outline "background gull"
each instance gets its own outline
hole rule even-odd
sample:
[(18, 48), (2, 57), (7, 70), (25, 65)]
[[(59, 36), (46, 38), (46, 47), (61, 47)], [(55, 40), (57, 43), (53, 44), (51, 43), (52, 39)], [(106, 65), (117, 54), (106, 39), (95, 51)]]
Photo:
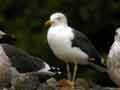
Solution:
[(107, 62), (107, 66), (108, 72), (112, 80), (120, 87), (120, 28), (118, 28), (115, 33), (116, 33), (114, 39), (114, 41), (110, 49)]

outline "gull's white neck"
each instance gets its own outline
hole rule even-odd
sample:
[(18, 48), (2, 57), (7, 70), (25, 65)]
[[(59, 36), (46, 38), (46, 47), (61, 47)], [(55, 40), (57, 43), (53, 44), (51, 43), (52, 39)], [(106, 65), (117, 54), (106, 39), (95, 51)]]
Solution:
[(54, 24), (51, 26), (52, 28), (57, 27), (65, 27), (69, 25), (66, 23), (61, 23), (59, 24)]

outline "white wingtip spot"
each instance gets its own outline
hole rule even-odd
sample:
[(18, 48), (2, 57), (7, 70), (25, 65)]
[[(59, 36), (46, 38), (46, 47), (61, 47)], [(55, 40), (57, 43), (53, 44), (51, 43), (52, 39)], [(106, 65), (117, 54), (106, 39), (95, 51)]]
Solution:
[(52, 66), (51, 69), (55, 70), (54, 69), (56, 68)]
[(57, 70), (60, 70), (59, 66), (58, 68), (57, 66)]
[(50, 66), (46, 63), (44, 63), (45, 67), (37, 72), (41, 72), (44, 71), (42, 72), (49, 71), (50, 70)]
[(62, 72), (58, 72), (58, 75), (61, 75)]
[(6, 35), (6, 33), (0, 30), (0, 35)]

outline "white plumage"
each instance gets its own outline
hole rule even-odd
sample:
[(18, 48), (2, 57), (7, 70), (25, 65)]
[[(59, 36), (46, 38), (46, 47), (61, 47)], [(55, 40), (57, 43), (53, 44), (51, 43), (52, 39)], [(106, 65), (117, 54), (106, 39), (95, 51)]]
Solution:
[(72, 32), (72, 28), (71, 28), (67, 26), (64, 26), (60, 25), (62, 26), (58, 26), (50, 27), (50, 30), (49, 28), (47, 36), (48, 42), (50, 46), (53, 51), (54, 54), (61, 60), (65, 61), (67, 63), (71, 62), (74, 63), (76, 62), (82, 64), (88, 64), (88, 55), (81, 50), (79, 49), (81, 48), (73, 47), (72, 48), (72, 44), (71, 40), (73, 40), (74, 36), (74, 34)]

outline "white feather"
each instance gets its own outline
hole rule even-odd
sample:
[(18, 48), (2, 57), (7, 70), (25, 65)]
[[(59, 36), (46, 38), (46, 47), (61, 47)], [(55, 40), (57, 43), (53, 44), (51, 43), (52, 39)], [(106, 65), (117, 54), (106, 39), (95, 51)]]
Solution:
[(81, 50), (81, 49), (76, 47), (72, 47), (72, 43), (71, 41), (74, 37), (74, 35), (72, 31), (72, 28), (68, 26), (65, 24), (66, 25), (60, 24), (62, 25), (58, 24), (60, 25), (52, 26), (50, 27), (47, 34), (48, 43), (54, 54), (60, 59), (66, 62), (74, 62), (72, 63), (76, 62), (82, 64), (88, 64), (88, 55)]

